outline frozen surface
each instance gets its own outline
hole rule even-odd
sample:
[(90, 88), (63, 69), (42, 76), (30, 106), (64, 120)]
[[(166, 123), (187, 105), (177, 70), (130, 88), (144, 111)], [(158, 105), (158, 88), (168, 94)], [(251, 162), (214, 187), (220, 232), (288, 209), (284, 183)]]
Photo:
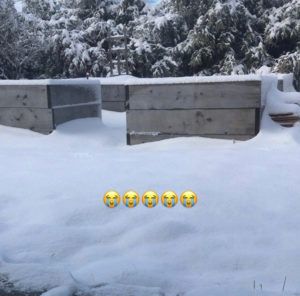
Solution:
[(124, 85), (137, 84), (167, 84), (186, 83), (209, 82), (221, 82), (244, 81), (261, 81), (261, 75), (256, 75), (242, 75), (220, 76), (197, 76), (181, 77), (159, 78), (139, 78), (128, 75), (122, 75), (113, 77), (103, 78), (92, 78), (88, 79), (84, 78), (70, 79), (51, 79), (29, 80), (0, 80), (0, 85), (36, 85), (59, 84), (75, 84), (82, 83), (91, 84), (96, 82), (94, 81), (100, 81), (102, 85), (120, 84)]
[[(67, 296), (77, 292), (89, 291), (91, 295), (112, 296), (156, 296), (160, 295), (209, 296), (235, 295), (240, 296), (266, 295), (271, 296), (282, 295), (283, 280), (287, 277), (284, 295), (295, 295), (300, 292), (300, 215), (299, 183), (300, 155), (300, 127), (285, 129), (272, 122), (268, 116), (264, 116), (260, 134), (248, 142), (238, 142), (200, 138), (181, 138), (134, 146), (126, 146), (125, 114), (103, 111), (103, 123), (97, 119), (76, 120), (62, 125), (50, 136), (44, 136), (28, 131), (0, 126), (0, 273), (7, 274), (19, 289), (48, 289), (47, 296)], [(120, 205), (117, 209), (109, 209), (102, 203), (102, 196), (108, 189), (115, 189), (121, 193), (131, 188), (141, 193), (151, 188), (159, 193), (171, 189), (179, 193), (187, 189), (192, 189), (198, 194), (199, 202), (193, 209), (186, 209), (179, 205), (172, 209), (163, 208), (161, 204), (151, 210), (141, 205), (131, 210)], [(256, 291), (252, 288), (255, 279)]]
[(0, 80), (0, 85), (32, 85), (63, 84), (92, 84), (99, 80), (102, 85), (137, 85), (160, 84), (205, 83), (224, 82), (247, 81), (262, 81), (266, 77), (277, 77), (284, 80), (285, 90), (290, 91), (295, 91), (292, 85), (293, 74), (271, 74), (264, 71), (258, 71), (257, 74), (241, 75), (232, 75), (196, 76), (177, 77), (157, 78), (140, 78), (129, 75), (121, 75), (112, 77), (98, 78), (91, 77), (90, 79), (83, 78), (67, 79), (51, 79), (29, 80)]
[(252, 74), (250, 75), (231, 75), (225, 76), (221, 75), (209, 76), (196, 76), (178, 77), (156, 78), (138, 78), (128, 75), (114, 77), (106, 78), (100, 78), (101, 84), (123, 84), (128, 85), (132, 84), (137, 85), (159, 84), (194, 83), (202, 83), (223, 82), (246, 81), (261, 81), (261, 75), (256, 75)]
[(93, 79), (79, 78), (81, 79), (44, 79), (28, 80), (22, 79), (24, 80), (0, 80), (0, 85), (77, 85), (78, 83), (83, 84), (95, 84), (99, 83), (99, 80)]

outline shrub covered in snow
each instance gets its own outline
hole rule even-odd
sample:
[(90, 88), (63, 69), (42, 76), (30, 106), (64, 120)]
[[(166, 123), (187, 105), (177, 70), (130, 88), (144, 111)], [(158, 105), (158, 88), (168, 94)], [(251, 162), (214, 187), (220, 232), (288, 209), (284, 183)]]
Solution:
[(79, 77), (88, 72), (95, 76), (105, 76), (109, 74), (108, 44), (107, 40), (108, 34), (117, 35), (123, 34), (123, 29), (125, 25), (129, 36), (128, 48), (130, 73), (136, 76), (148, 77), (226, 74), (242, 74), (253, 73), (264, 66), (275, 72), (294, 72), (296, 79), (296, 85), (299, 89), (300, 4), (299, 0), (175, 0), (163, 0), (155, 7), (151, 7), (142, 0), (24, 0), (23, 11), (18, 15), (11, 0), (0, 0), (0, 13), (1, 46), (0, 53), (0, 78), (39, 77)]

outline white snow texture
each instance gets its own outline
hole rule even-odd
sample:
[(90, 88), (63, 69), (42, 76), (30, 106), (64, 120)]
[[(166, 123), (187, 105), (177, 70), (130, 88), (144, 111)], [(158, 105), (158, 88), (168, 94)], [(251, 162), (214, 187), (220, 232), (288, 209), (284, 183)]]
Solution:
[[(250, 141), (242, 142), (201, 138), (180, 138), (134, 146), (126, 146), (125, 114), (103, 111), (103, 123), (97, 119), (76, 120), (59, 126), (51, 135), (45, 136), (24, 130), (0, 126), (0, 173), (1, 177), (0, 204), (0, 274), (6, 274), (18, 289), (45, 290), (44, 296), (65, 296), (87, 291), (92, 295), (123, 296), (144, 296), (173, 295), (196, 296), (204, 295), (217, 296), (282, 295), (283, 280), (287, 277), (284, 295), (295, 295), (300, 292), (300, 242), (299, 238), (300, 226), (299, 172), (300, 164), (300, 125), (287, 129), (273, 123), (265, 111), (260, 134)], [(199, 200), (194, 208), (187, 209), (179, 204), (173, 209), (164, 208), (161, 204), (151, 210), (141, 204), (132, 210), (120, 205), (114, 209), (107, 208), (102, 202), (103, 194), (112, 188), (122, 194), (131, 188), (141, 194), (147, 190), (155, 190), (160, 194), (167, 190), (174, 190), (179, 194), (189, 188), (197, 193)], [(298, 94), (286, 94), (269, 88), (274, 79), (267, 80), (266, 101), (271, 104), (278, 98), (281, 103), (293, 101), (291, 106), (296, 106)]]

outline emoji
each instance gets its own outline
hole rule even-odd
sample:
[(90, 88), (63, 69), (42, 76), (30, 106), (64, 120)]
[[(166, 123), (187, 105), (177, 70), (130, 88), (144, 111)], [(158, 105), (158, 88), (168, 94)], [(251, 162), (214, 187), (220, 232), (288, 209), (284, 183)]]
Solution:
[(103, 199), (106, 206), (110, 208), (114, 208), (118, 206), (120, 202), (121, 199), (119, 193), (118, 193), (114, 191), (109, 191), (106, 193), (105, 194)]
[(178, 201), (178, 197), (175, 192), (170, 191), (165, 191), (161, 197), (162, 202), (165, 207), (170, 208), (174, 207), (177, 203)]
[(139, 202), (139, 194), (134, 191), (129, 191), (125, 193), (123, 197), (123, 202), (127, 207), (132, 208), (137, 206)]
[(158, 203), (159, 198), (157, 193), (153, 191), (146, 191), (142, 197), (142, 201), (145, 206), (149, 208), (151, 208), (155, 207)]
[(180, 202), (181, 200), (182, 205), (188, 208), (190, 208), (194, 206), (197, 202), (197, 196), (194, 192), (190, 191), (186, 191), (182, 193), (180, 197)]

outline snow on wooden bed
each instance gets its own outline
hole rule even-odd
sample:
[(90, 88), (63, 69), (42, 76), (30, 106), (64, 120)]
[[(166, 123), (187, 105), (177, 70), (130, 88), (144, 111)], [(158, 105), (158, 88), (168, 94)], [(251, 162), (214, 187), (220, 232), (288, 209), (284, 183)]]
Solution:
[[(213, 76), (205, 77), (201, 76), (185, 77), (153, 78), (139, 78), (128, 75), (123, 75), (106, 78), (95, 78), (101, 80), (102, 100), (102, 108), (105, 110), (123, 112), (126, 110), (126, 93), (128, 89), (127, 86), (138, 85), (154, 85), (187, 84), (210, 83), (238, 82), (253, 81), (253, 82), (262, 81), (262, 75), (256, 75), (243, 75), (221, 76)], [(282, 91), (290, 91), (293, 75), (283, 74), (277, 75), (278, 79), (278, 88)]]

